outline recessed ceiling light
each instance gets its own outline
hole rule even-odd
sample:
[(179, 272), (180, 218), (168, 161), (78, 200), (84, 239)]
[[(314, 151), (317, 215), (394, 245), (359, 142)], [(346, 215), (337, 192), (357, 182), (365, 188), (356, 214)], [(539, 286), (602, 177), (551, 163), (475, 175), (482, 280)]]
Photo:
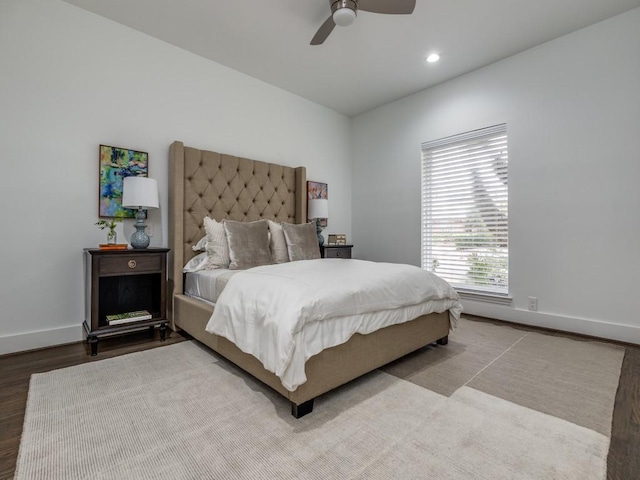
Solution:
[(426, 60), (428, 63), (432, 63), (436, 62), (440, 59), (440, 55), (436, 53), (431, 53), (426, 59)]

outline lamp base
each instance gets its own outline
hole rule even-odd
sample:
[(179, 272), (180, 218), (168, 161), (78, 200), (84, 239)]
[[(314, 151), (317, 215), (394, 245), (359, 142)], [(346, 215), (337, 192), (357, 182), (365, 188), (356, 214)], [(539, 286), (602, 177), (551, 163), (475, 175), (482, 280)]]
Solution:
[(131, 246), (135, 249), (144, 249), (148, 247), (150, 243), (150, 239), (146, 232), (146, 225), (144, 222), (145, 214), (142, 209), (138, 209), (138, 211), (136, 214), (136, 223), (134, 224), (136, 231), (132, 235), (130, 241)]
[(323, 246), (324, 244), (324, 238), (322, 235), (322, 228), (320, 224), (320, 220), (316, 219), (316, 227), (317, 235), (319, 246)]

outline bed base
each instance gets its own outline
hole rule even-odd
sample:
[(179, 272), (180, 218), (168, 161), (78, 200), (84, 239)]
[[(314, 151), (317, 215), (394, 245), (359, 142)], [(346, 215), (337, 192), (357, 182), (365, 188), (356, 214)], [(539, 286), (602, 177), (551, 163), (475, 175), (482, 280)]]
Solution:
[(294, 417), (299, 418), (311, 412), (315, 398), (335, 388), (434, 342), (444, 346), (447, 342), (450, 324), (448, 312), (428, 314), (405, 323), (387, 327), (367, 335), (355, 334), (346, 343), (327, 349), (312, 357), (306, 362), (305, 371), (308, 381), (292, 392), (286, 390), (277, 376), (264, 368), (261, 362), (251, 355), (243, 352), (236, 345), (222, 337), (205, 332), (205, 327), (213, 311), (213, 306), (178, 293), (173, 299), (174, 311), (172, 329), (181, 329), (279, 393), (291, 402), (291, 412)]

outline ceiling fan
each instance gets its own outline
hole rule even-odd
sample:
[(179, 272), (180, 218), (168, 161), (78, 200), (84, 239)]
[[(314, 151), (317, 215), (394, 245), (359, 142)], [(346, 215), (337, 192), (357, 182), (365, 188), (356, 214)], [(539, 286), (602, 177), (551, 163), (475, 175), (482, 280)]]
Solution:
[(352, 24), (356, 17), (359, 10), (383, 14), (410, 14), (414, 11), (416, 0), (329, 0), (331, 7), (331, 14), (318, 30), (310, 43), (312, 45), (320, 45), (325, 41), (336, 25), (345, 26)]

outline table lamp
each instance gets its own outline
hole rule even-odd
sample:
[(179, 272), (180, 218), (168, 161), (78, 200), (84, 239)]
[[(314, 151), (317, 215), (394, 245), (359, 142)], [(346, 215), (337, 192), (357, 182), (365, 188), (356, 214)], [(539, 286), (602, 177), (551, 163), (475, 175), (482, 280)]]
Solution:
[(122, 206), (125, 208), (132, 208), (137, 209), (135, 226), (136, 230), (132, 235), (130, 241), (131, 246), (135, 249), (143, 249), (149, 247), (150, 239), (146, 232), (145, 215), (144, 209), (159, 208), (157, 181), (148, 177), (132, 176), (123, 178), (123, 187)]
[(320, 224), (320, 220), (328, 218), (328, 199), (308, 199), (308, 219), (312, 220), (315, 219), (316, 223), (316, 227), (319, 245), (322, 246), (324, 243), (324, 239), (321, 233), (322, 232), (322, 228)]

